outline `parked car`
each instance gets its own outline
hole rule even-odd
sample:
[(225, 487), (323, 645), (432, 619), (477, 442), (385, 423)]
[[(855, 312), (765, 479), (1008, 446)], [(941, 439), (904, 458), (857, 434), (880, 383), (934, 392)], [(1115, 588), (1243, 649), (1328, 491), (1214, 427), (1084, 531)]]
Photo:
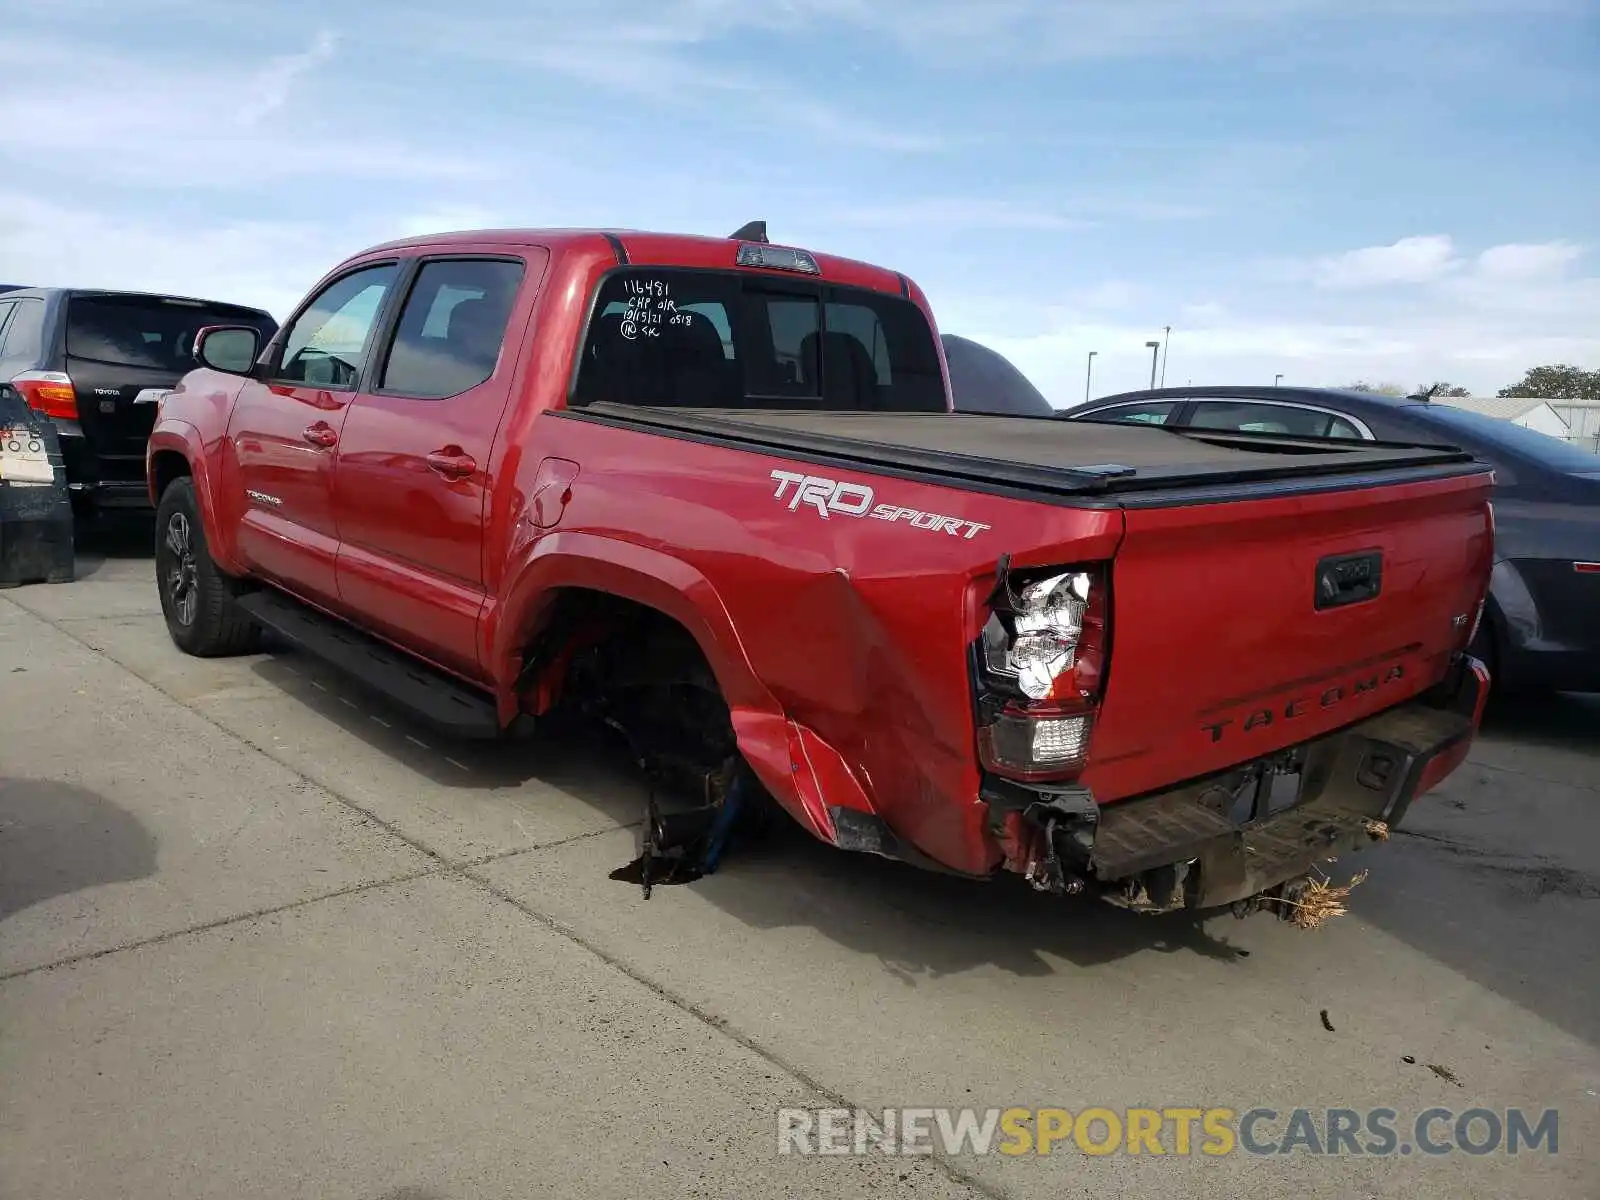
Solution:
[(947, 365), (953, 408), (958, 412), (1039, 417), (1053, 417), (1057, 411), (1017, 367), (997, 351), (964, 337), (945, 332), (941, 337)]
[(1491, 570), (1490, 471), (1456, 449), (1175, 436), (1158, 430), (952, 413), (934, 320), (922, 290), (893, 270), (771, 244), (750, 226), (728, 239), (637, 232), (491, 231), (420, 237), (373, 247), (330, 270), (262, 351), (257, 327), (202, 331), (196, 369), (161, 401), (147, 456), (160, 602), (173, 643), (194, 656), (247, 652), (268, 626), (457, 734), (498, 738), (566, 709), (602, 718), (676, 793), (682, 812), (647, 807), (640, 861), (707, 867), (740, 806), (772, 800), (822, 842), (975, 878), (1011, 870), (1049, 893), (1091, 891), (1138, 911), (1253, 903), (1331, 857), (1376, 841), (1466, 756), (1487, 694), (1487, 672), (1464, 652)]
[(223, 323), (251, 326), (265, 339), (277, 330), (272, 316), (258, 309), (182, 297), (129, 292), (52, 288), (24, 288), (0, 293), (0, 381), (9, 381), (33, 409), (51, 418), (58, 432), (75, 511), (82, 516), (104, 507), (147, 507), (149, 502), (143, 474), (146, 439), (154, 422), (154, 400), (194, 366), (193, 339), (201, 327)]
[(1220, 386), (1158, 389), (1102, 397), (1065, 413), (1073, 420), (1150, 422), (1177, 429), (1250, 431), (1306, 437), (1460, 445), (1495, 468), (1496, 559), (1485, 617), (1477, 632), (1473, 653), (1489, 664), (1498, 684), (1512, 689), (1600, 691), (1600, 456), (1552, 437), (1442, 402), (1331, 389)]

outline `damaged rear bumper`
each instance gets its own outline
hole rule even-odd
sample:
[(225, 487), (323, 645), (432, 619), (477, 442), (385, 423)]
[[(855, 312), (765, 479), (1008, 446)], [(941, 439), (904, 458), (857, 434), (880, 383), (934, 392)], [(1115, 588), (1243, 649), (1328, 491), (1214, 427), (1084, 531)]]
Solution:
[(1009, 848), (1007, 865), (1043, 891), (1091, 891), (1120, 906), (1147, 912), (1217, 908), (1240, 903), (1308, 873), (1317, 865), (1383, 839), (1402, 822), (1411, 803), (1450, 774), (1466, 758), (1481, 717), (1490, 679), (1481, 662), (1463, 657), (1443, 683), (1414, 700), (1324, 737), (1229, 771), (1148, 796), (1101, 806), (1083, 789), (1033, 790), (993, 781), (985, 790), (995, 831)]

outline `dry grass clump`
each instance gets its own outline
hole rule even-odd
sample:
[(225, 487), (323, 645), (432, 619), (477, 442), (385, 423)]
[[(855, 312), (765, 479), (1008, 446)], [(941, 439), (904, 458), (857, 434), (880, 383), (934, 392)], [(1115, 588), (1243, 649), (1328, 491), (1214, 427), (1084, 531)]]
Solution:
[(1291, 896), (1268, 898), (1268, 903), (1281, 904), (1292, 910), (1285, 918), (1301, 929), (1316, 929), (1335, 917), (1344, 915), (1348, 910), (1346, 902), (1353, 889), (1366, 880), (1368, 872), (1362, 871), (1353, 877), (1347, 885), (1335, 886), (1327, 877), (1312, 880)]

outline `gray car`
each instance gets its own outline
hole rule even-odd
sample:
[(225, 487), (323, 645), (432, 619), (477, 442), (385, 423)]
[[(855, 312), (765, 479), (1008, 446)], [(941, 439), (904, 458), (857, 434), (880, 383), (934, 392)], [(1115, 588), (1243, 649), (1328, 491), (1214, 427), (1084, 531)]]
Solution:
[(1459, 446), (1496, 468), (1496, 557), (1489, 600), (1473, 649), (1492, 671), (1498, 687), (1533, 690), (1600, 691), (1600, 456), (1507, 421), (1415, 397), (1400, 398), (1334, 389), (1208, 386), (1148, 390), (1101, 397), (1062, 413), (1065, 419), (1140, 423), (1296, 437), (1370, 440)]
[(1019, 369), (1001, 354), (971, 339), (952, 334), (943, 334), (941, 338), (951, 383), (952, 401), (956, 412), (1004, 415), (1053, 417), (1058, 412)]

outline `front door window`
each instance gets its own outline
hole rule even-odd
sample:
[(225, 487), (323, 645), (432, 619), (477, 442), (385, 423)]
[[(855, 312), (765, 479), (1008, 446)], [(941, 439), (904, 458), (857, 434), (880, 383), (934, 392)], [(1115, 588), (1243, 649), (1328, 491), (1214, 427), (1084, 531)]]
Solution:
[(353, 390), (359, 381), (371, 341), (373, 330), (398, 271), (397, 264), (389, 263), (356, 271), (331, 283), (291, 325), (286, 335), (275, 382), (339, 390)]

